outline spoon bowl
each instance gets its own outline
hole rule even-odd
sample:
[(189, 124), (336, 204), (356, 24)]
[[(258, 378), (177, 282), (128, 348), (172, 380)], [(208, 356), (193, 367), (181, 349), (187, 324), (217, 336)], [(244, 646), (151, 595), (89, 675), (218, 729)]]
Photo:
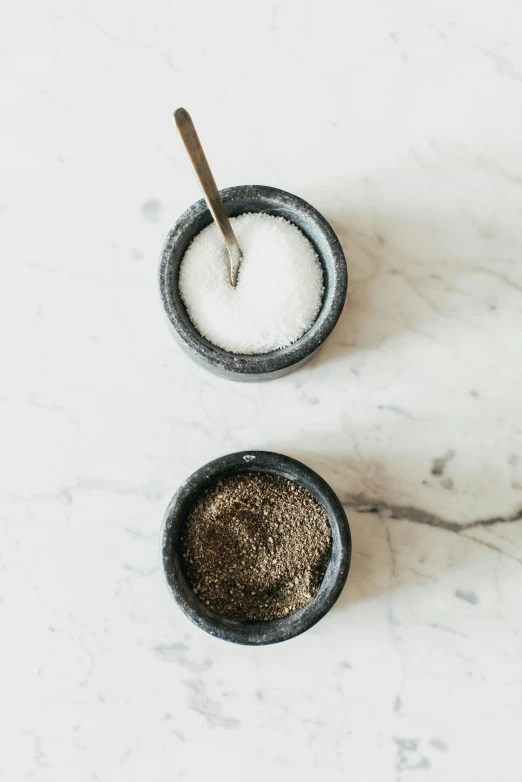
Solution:
[(311, 243), (323, 268), (324, 292), (321, 308), (315, 321), (307, 332), (289, 346), (266, 353), (251, 355), (229, 353), (215, 346), (202, 336), (191, 322), (180, 294), (178, 285), (180, 264), (186, 251), (194, 237), (213, 221), (204, 198), (192, 205), (179, 219), (170, 232), (163, 247), (159, 269), (159, 284), (161, 300), (168, 324), (176, 340), (195, 362), (219, 376), (238, 381), (259, 381), (273, 379), (289, 373), (306, 363), (320, 347), (332, 331), (340, 316), (345, 302), (348, 281), (345, 258), (337, 236), (323, 216), (303, 199), (282, 190), (262, 185), (248, 185), (228, 188), (220, 192), (227, 213), (231, 218), (244, 213), (260, 212), (283, 217), (298, 227)]

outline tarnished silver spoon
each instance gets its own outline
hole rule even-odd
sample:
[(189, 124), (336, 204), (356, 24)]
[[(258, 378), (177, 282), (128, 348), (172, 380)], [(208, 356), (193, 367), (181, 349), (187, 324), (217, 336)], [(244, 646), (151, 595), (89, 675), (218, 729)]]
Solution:
[(183, 108), (178, 108), (174, 114), (175, 122), (201, 187), (211, 213), (221, 233), (229, 256), (230, 268), (230, 279), (232, 286), (236, 286), (239, 267), (242, 259), (242, 254), (233, 231), (221, 197), (191, 118), (188, 112)]

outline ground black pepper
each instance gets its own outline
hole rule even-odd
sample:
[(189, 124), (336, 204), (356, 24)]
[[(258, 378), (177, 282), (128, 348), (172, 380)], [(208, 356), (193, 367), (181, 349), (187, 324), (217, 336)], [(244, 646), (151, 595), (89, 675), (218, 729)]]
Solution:
[(268, 620), (286, 616), (307, 604), (317, 594), (331, 554), (331, 531), (325, 512), (313, 496), (301, 486), (283, 478), (267, 474), (250, 473), (232, 476), (220, 481), (201, 495), (189, 513), (181, 535), (181, 548), (188, 580), (194, 592), (212, 610), (221, 615), (247, 618), (253, 620)]

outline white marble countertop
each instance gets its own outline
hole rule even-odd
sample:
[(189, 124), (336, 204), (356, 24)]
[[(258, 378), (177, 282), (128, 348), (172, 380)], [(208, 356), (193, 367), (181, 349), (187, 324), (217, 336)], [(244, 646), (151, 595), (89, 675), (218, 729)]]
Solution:
[[(7, 714), (1, 731), (0, 779), (52, 781), (308, 782), (314, 780), (513, 782), (520, 774), (522, 655), (522, 67), (520, 3), (459, 0), (225, 3), (35, 1), (6, 7), (0, 33), (0, 59), (3, 74), (0, 319), (2, 336), (0, 621), (1, 641), (0, 691)], [(244, 386), (217, 379), (192, 365), (174, 344), (163, 320), (156, 288), (156, 266), (164, 236), (179, 214), (200, 195), (170, 118), (177, 104), (191, 109), (220, 185), (272, 184), (305, 197), (333, 223), (349, 263), (349, 299), (341, 321), (321, 353), (304, 369), (273, 383)], [(157, 539), (164, 508), (179, 483), (201, 464), (228, 451), (253, 448), (275, 450), (300, 458), (325, 477), (346, 504), (354, 540), (353, 567), (341, 599), (325, 620), (298, 639), (270, 648), (241, 648), (215, 640), (192, 626), (171, 602), (158, 569)]]

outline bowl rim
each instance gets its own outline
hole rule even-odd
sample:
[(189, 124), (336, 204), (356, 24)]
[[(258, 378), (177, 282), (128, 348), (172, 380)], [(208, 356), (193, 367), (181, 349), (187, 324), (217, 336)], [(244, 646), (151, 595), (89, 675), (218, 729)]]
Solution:
[(265, 375), (281, 373), (316, 351), (333, 330), (341, 314), (345, 302), (348, 283), (346, 260), (338, 238), (330, 224), (316, 209), (303, 199), (288, 192), (271, 186), (261, 185), (239, 185), (220, 190), (225, 206), (232, 215), (242, 213), (238, 208), (244, 200), (272, 201), (272, 205), (258, 211), (266, 211), (280, 209), (286, 211), (285, 217), (293, 222), (289, 216), (292, 211), (303, 215), (316, 229), (323, 239), (322, 252), (308, 235), (324, 268), (327, 262), (331, 272), (330, 290), (326, 290), (318, 316), (308, 331), (292, 344), (284, 348), (262, 354), (235, 354), (225, 351), (211, 343), (199, 333), (190, 321), (179, 294), (173, 297), (171, 283), (172, 254), (178, 242), (185, 244), (183, 255), (194, 235), (190, 231), (191, 224), (204, 219), (207, 225), (213, 220), (204, 199), (195, 202), (180, 216), (168, 234), (161, 253), (158, 274), (158, 280), (161, 300), (167, 320), (184, 347), (201, 362), (209, 365), (215, 371), (232, 375)]
[[(248, 645), (264, 645), (277, 643), (297, 636), (309, 629), (327, 614), (342, 593), (349, 572), (352, 546), (349, 523), (340, 500), (327, 482), (313, 470), (295, 459), (278, 453), (267, 451), (241, 451), (220, 457), (202, 466), (184, 481), (171, 500), (164, 514), (160, 538), (160, 558), (162, 571), (170, 594), (187, 617), (201, 629), (213, 636), (234, 643)], [(304, 487), (318, 500), (325, 511), (332, 531), (332, 554), (322, 583), (317, 594), (306, 606), (283, 618), (266, 621), (254, 621), (221, 616), (211, 611), (192, 591), (183, 573), (176, 546), (180, 529), (188, 511), (203, 490), (221, 478), (238, 473), (246, 474), (253, 471), (273, 474), (288, 478)]]

